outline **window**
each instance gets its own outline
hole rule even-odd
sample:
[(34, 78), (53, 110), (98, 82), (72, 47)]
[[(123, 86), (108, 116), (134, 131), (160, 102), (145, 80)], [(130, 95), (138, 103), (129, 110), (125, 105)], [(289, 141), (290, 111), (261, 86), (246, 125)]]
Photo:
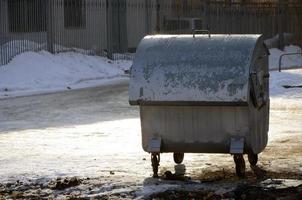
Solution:
[(85, 28), (86, 26), (86, 9), (85, 0), (64, 0), (64, 24), (65, 28)]
[(8, 3), (8, 8), (9, 28), (10, 32), (37, 32), (46, 31), (47, 29), (47, 8), (44, 0), (9, 0)]

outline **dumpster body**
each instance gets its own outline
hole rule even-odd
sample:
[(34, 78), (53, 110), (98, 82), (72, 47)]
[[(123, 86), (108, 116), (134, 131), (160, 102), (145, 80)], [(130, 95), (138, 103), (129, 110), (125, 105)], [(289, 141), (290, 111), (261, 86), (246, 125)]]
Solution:
[(235, 164), (242, 168), (243, 154), (248, 154), (250, 162), (255, 163), (258, 158), (257, 155), (266, 147), (269, 119), (269, 89), (268, 52), (261, 35), (202, 35), (158, 35), (154, 36), (146, 36), (139, 44), (132, 68), (129, 90), (129, 101), (131, 105), (139, 105), (140, 111), (143, 149), (153, 154), (152, 163), (159, 159), (159, 153), (166, 152), (175, 152), (174, 159), (180, 156), (179, 162), (183, 161), (183, 153), (228, 153), (236, 155)]

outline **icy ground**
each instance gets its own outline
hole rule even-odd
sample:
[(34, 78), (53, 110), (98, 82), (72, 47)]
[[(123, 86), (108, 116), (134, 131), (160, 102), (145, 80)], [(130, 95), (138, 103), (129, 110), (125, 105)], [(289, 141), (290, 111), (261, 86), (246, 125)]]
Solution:
[[(127, 80), (122, 81), (118, 84), (93, 88), (43, 95), (5, 99), (0, 100), (0, 198), (15, 198), (40, 199), (44, 198), (69, 199), (87, 199), (93, 197), (97, 199), (153, 199), (185, 199), (206, 197), (214, 199), (225, 197), (235, 198), (239, 194), (240, 198), (245, 195), (250, 196), (251, 191), (258, 195), (285, 195), (295, 199), (302, 194), (301, 182), (302, 178), (302, 102), (302, 88), (298, 87), (302, 82), (302, 69), (295, 69), (282, 72), (271, 72), (271, 105), (269, 143), (264, 152), (260, 154), (258, 167), (250, 168), (247, 162), (247, 179), (239, 180), (235, 175), (234, 164), (231, 155), (205, 154), (186, 154), (184, 164), (186, 171), (186, 179), (181, 181), (158, 179), (151, 178), (152, 171), (150, 161), (150, 155), (144, 152), (141, 147), (141, 141), (139, 116), (137, 108), (128, 106)], [(282, 190), (268, 190), (254, 191), (263, 180), (271, 178), (293, 179), (295, 187), (286, 193)], [(175, 167), (171, 154), (163, 154), (161, 158), (160, 175), (169, 170), (173, 172)], [(66, 181), (68, 188), (63, 190), (57, 182)], [(66, 180), (63, 178), (78, 176), (77, 181)], [(283, 85), (296, 86), (285, 89)], [(292, 179), (285, 182), (290, 185)]]

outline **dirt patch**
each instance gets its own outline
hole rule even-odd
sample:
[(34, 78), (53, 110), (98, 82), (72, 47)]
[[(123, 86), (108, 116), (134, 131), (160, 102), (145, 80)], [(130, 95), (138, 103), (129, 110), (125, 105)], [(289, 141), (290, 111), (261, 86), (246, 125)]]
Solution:
[(295, 200), (302, 196), (302, 187), (293, 188), (279, 189), (280, 190), (275, 189), (271, 189), (269, 190), (261, 188), (256, 186), (246, 185), (239, 185), (234, 191), (227, 193), (223, 195), (223, 198), (242, 199), (250, 200), (261, 199), (267, 199), (271, 200), (280, 199)]
[(296, 200), (301, 199), (302, 195), (302, 187), (282, 189), (277, 190), (275, 189), (267, 190), (256, 186), (246, 185), (243, 184), (238, 186), (235, 190), (222, 194), (217, 194), (213, 191), (208, 191), (204, 190), (198, 191), (171, 190), (167, 190), (167, 191), (152, 195), (147, 199), (154, 200), (189, 200), (193, 199), (198, 200), (213, 200), (228, 199), (253, 200), (258, 199), (275, 200), (279, 199), (290, 200)]
[(293, 157), (291, 156), (301, 156), (302, 148), (301, 142), (300, 145), (296, 145), (298, 144), (294, 145), (292, 144), (287, 147), (289, 148), (279, 148), (278, 154), (280, 155), (278, 156), (282, 156), (284, 155)]
[[(114, 181), (112, 182), (105, 178), (77, 178), (77, 184), (72, 184), (74, 177), (68, 178), (60, 178), (42, 184), (34, 183), (29, 184), (20, 182), (0, 184), (0, 199), (34, 199), (49, 199), (72, 200), (101, 199), (101, 200), (114, 199), (133, 199), (138, 197), (136, 192), (144, 190), (144, 187), (153, 187), (157, 190), (172, 184), (173, 184), (177, 187), (159, 191), (155, 191), (139, 197), (142, 199), (152, 200), (171, 199), (207, 199), (211, 200), (222, 199), (279, 199), (277, 198), (292, 200), (302, 196), (302, 186), (301, 184), (294, 187), (287, 186), (281, 189), (276, 189), (275, 186), (271, 188), (265, 188), (260, 184), (262, 180), (257, 180), (252, 174), (248, 174), (247, 178), (243, 179), (239, 179), (235, 177), (223, 179), (206, 183), (201, 181), (200, 183), (186, 179), (183, 181), (179, 181), (179, 179), (175, 182), (171, 183), (171, 181), (163, 179), (154, 179), (148, 184), (143, 186), (137, 183), (122, 182), (118, 183)], [(302, 175), (286, 173), (284, 174), (280, 174), (272, 172), (267, 172), (267, 177), (271, 178), (266, 180), (273, 180), (272, 177), (283, 177), (287, 178), (292, 177), (300, 177), (302, 181)], [(67, 185), (62, 188), (58, 186), (61, 189), (52, 189), (48, 186), (57, 183), (67, 182), (69, 181), (71, 185)], [(219, 188), (226, 188), (226, 187), (234, 189), (225, 190), (222, 192), (218, 192)]]
[(206, 191), (202, 190), (198, 191), (191, 191), (173, 190), (167, 190), (167, 191), (156, 194), (153, 195), (146, 199), (155, 200), (178, 200), (176, 199), (183, 200), (189, 199), (200, 200), (217, 200), (223, 198), (219, 195), (217, 195), (212, 191)]
[(48, 184), (48, 186), (49, 188), (55, 190), (61, 190), (72, 187), (78, 186), (81, 182), (82, 181), (78, 178), (76, 177), (68, 178), (68, 177), (63, 179), (61, 178), (56, 179), (58, 180), (52, 181)]
[(286, 156), (287, 157), (302, 156), (301, 151), (302, 153), (302, 144), (301, 146), (302, 140), (302, 136), (297, 137), (297, 136), (290, 138), (286, 138), (275, 140), (273, 144), (269, 144), (263, 152), (262, 155), (266, 156), (273, 155), (277, 156), (277, 158)]

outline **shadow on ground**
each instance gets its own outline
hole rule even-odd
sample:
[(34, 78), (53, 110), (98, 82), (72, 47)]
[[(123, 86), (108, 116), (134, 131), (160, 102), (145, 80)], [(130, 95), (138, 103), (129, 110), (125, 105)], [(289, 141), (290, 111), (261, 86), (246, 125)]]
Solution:
[(221, 170), (203, 173), (199, 175), (200, 179), (191, 179), (191, 177), (179, 177), (179, 181), (175, 178), (170, 181), (164, 174), (157, 179), (151, 178), (147, 178), (141, 183), (122, 181), (130, 177), (120, 177), (112, 175), (107, 177), (88, 178), (68, 177), (60, 177), (54, 180), (42, 181), (32, 181), (25, 182), (17, 181), (12, 183), (0, 184), (0, 199), (81, 199), (160, 199), (209, 199), (213, 200), (220, 199), (286, 199), (290, 200), (297, 199), (301, 199), (302, 193), (302, 174), (292, 173), (281, 173), (265, 170), (260, 167), (254, 167), (247, 173), (245, 178), (241, 179), (235, 176), (232, 169)]
[(102, 121), (107, 121), (131, 118), (138, 118), (138, 112), (137, 108), (131, 107), (128, 102), (128, 81), (122, 81), (121, 83), (114, 85), (102, 86), (98, 87), (61, 92), (50, 94), (36, 95), (25, 97), (20, 97), (0, 100), (0, 132), (15, 131), (30, 129), (41, 129), (51, 127), (57, 127), (77, 125), (90, 124)]

